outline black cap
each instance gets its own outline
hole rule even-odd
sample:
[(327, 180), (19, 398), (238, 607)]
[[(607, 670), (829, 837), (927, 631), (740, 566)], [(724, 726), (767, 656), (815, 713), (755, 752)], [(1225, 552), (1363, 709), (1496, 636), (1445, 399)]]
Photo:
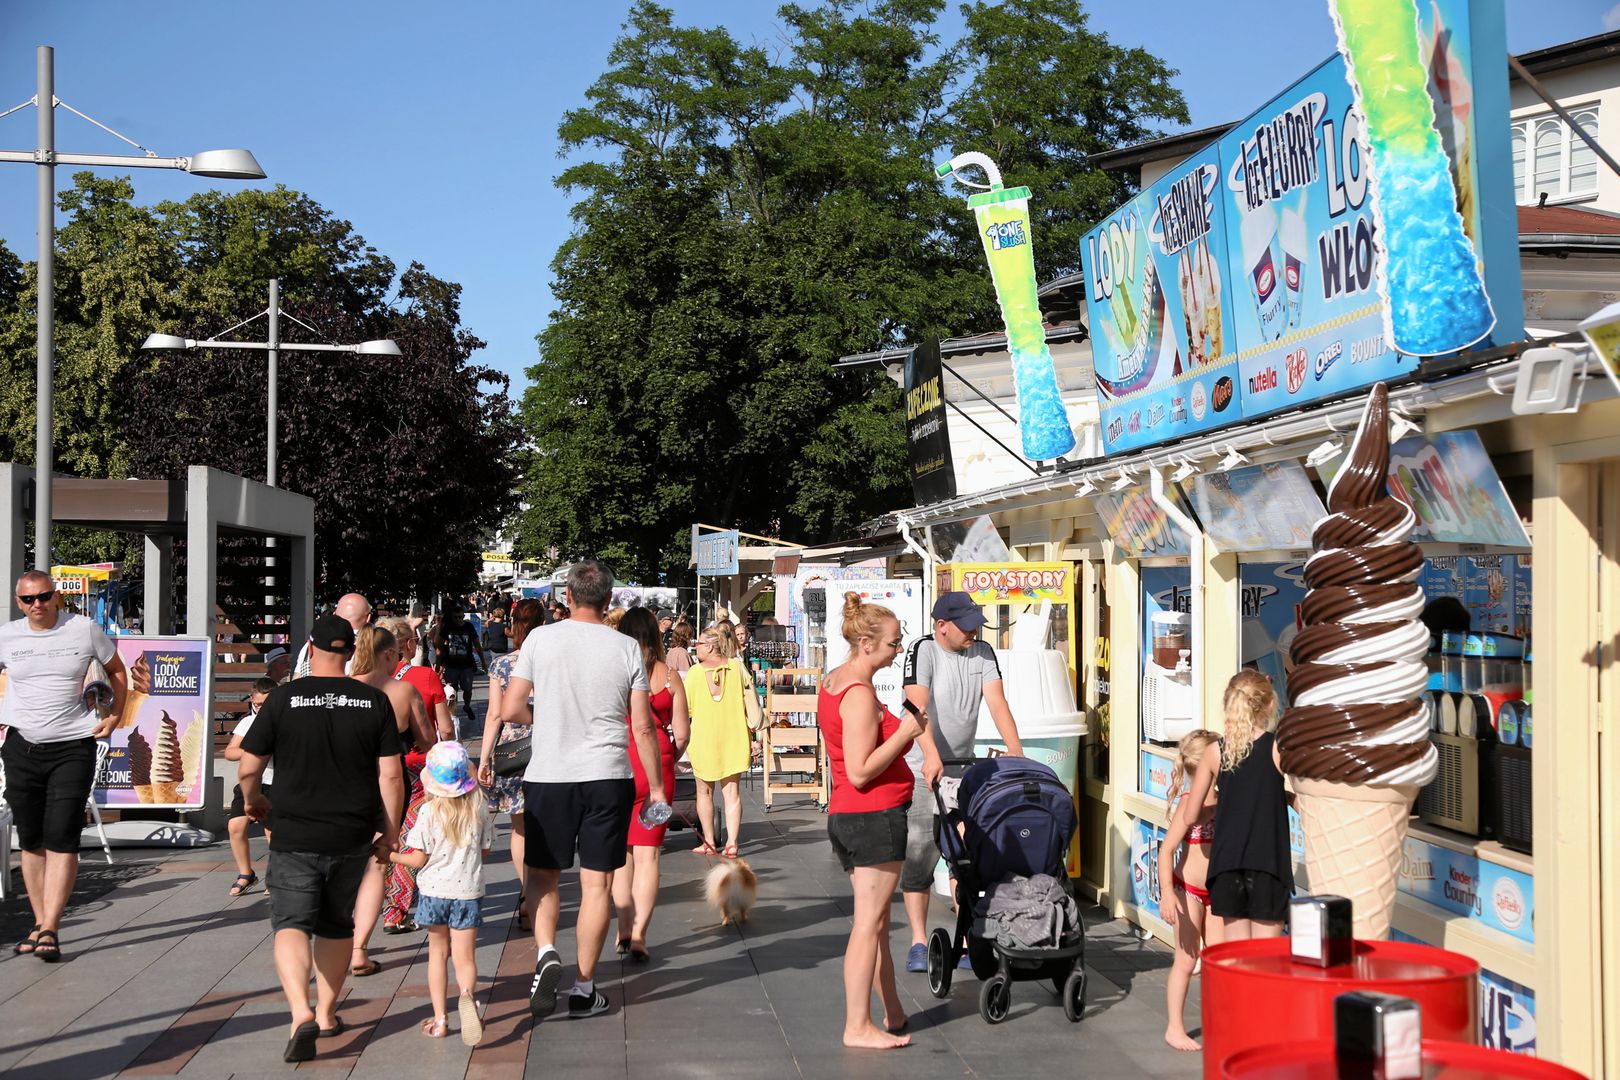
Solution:
[(946, 592), (937, 599), (932, 610), (932, 619), (950, 621), (964, 632), (975, 632), (987, 622), (979, 606), (966, 592)]
[(342, 653), (352, 651), (355, 646), (355, 631), (347, 620), (334, 614), (326, 614), (317, 619), (312, 630), (310, 640), (313, 647), (327, 652)]

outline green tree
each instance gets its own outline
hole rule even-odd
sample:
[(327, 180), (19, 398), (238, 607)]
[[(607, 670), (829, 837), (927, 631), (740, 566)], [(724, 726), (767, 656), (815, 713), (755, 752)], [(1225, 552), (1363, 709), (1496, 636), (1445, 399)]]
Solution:
[(935, 31), (944, 0), (836, 0), (783, 7), (780, 49), (740, 45), (726, 30), (677, 27), (668, 8), (638, 0), (583, 108), (566, 114), (558, 130), (562, 149), (575, 157), (557, 183), (576, 194), (575, 229), (553, 260), (558, 306), (543, 332), (521, 415), (530, 440), (519, 542), (529, 556), (555, 544), (567, 558), (594, 553), (610, 558), (623, 577), (686, 571), (688, 525), (695, 520), (810, 541), (846, 535), (861, 521), (909, 501), (899, 393), (879, 369), (835, 369), (840, 354), (995, 326), (994, 297), (965, 200), (933, 178), (932, 163), (954, 150), (984, 149), (999, 157), (1008, 181), (1036, 186), (1037, 253), (1046, 274), (1076, 265), (1081, 228), (1130, 192), (1125, 182), (1087, 167), (1085, 155), (1150, 132), (1155, 121), (1186, 119), (1163, 64), (1087, 30), (1079, 0), (1023, 0), (967, 6), (963, 39), (945, 44)]

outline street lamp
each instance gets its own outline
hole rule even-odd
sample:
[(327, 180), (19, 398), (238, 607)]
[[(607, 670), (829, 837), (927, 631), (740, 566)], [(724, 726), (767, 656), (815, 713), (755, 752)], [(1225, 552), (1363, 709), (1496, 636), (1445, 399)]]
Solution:
[[(32, 163), (37, 167), (38, 263), (36, 411), (35, 568), (50, 572), (54, 454), (53, 433), (54, 327), (54, 229), (55, 165), (71, 165), (177, 169), (209, 178), (258, 180), (266, 176), (252, 154), (244, 149), (208, 150), (186, 157), (162, 157), (54, 97), (54, 50), (48, 46), (37, 47), (37, 87), (35, 97), (0, 116), (32, 105), (37, 111), (37, 139), (34, 151), (0, 151), (0, 162)], [(58, 153), (55, 145), (54, 110), (59, 105), (142, 151), (142, 156)]]
[[(230, 328), (227, 333), (267, 316), (268, 341), (195, 340), (168, 334), (151, 333), (142, 345), (143, 350), (168, 351), (191, 349), (243, 349), (268, 351), (266, 484), (274, 488), (277, 483), (277, 437), (278, 363), (280, 350), (308, 352), (337, 352), (355, 355), (398, 357), (402, 355), (397, 343), (388, 339), (374, 339), (352, 344), (314, 344), (282, 342), (279, 334), (280, 304), (279, 278), (269, 281), (269, 303), (267, 309)], [(318, 332), (290, 315), (286, 316), (313, 332)]]

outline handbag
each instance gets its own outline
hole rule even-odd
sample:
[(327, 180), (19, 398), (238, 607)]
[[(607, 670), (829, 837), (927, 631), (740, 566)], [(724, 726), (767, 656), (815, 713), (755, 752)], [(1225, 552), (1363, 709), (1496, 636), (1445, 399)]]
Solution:
[(765, 727), (765, 717), (753, 678), (746, 665), (739, 661), (742, 687), (744, 694), (744, 702), (746, 722), (750, 731), (757, 732)]
[(497, 777), (508, 778), (522, 775), (526, 770), (532, 755), (531, 733), (525, 733), (522, 737), (497, 743), (493, 749), (491, 769)]

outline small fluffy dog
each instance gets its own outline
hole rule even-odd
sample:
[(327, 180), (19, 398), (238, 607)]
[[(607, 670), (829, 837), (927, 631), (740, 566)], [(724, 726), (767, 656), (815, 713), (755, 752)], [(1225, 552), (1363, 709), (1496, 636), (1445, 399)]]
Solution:
[(705, 883), (705, 895), (707, 902), (719, 913), (722, 926), (740, 925), (746, 921), (756, 899), (757, 891), (757, 877), (748, 862), (739, 858), (722, 860), (709, 870)]

